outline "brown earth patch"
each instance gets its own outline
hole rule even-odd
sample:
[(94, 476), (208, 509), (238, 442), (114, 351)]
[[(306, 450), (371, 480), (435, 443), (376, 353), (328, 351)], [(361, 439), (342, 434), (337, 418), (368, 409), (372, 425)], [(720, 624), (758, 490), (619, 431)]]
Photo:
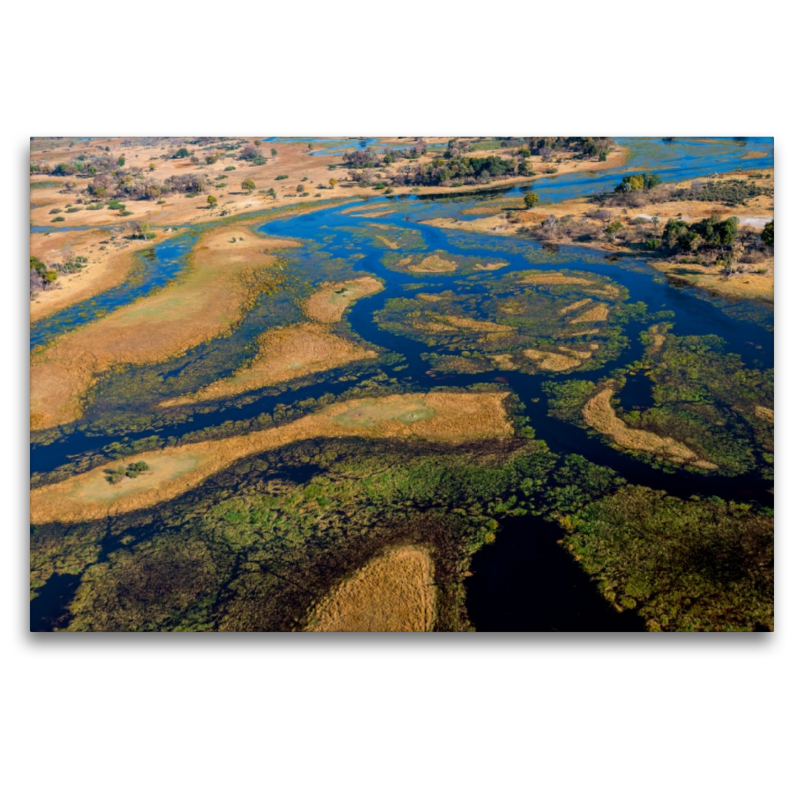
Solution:
[(154, 505), (180, 495), (241, 458), (295, 442), (315, 438), (366, 437), (417, 438), (430, 441), (457, 442), (510, 437), (514, 432), (503, 407), (507, 392), (469, 393), (430, 392), (356, 399), (333, 404), (314, 413), (280, 426), (249, 434), (176, 446), (137, 454), (135, 460), (144, 460), (150, 469), (135, 478), (124, 478), (117, 484), (107, 483), (105, 469), (127, 463), (121, 461), (91, 470), (58, 483), (36, 488), (31, 493), (31, 523), (40, 524), (56, 520), (71, 521), (100, 518)]
[(364, 277), (348, 281), (323, 283), (317, 289), (306, 301), (304, 305), (304, 311), (311, 320), (327, 323), (335, 322), (340, 320), (350, 303), (358, 299), (382, 291), (384, 287), (383, 283), (374, 277)]
[(253, 362), (232, 376), (215, 382), (194, 393), (162, 402), (161, 407), (177, 406), (213, 399), (232, 396), (264, 387), (283, 383), (299, 377), (337, 368), (356, 361), (378, 357), (377, 353), (359, 346), (328, 331), (326, 327), (317, 323), (304, 323), (296, 325), (271, 329), (259, 336), (259, 351)]
[(310, 613), (311, 621), (305, 630), (316, 632), (424, 632), (432, 630), (435, 614), (435, 592), (433, 563), (428, 550), (417, 546), (397, 547), (374, 559), (336, 587)]
[(68, 423), (82, 416), (82, 400), (99, 373), (113, 365), (155, 363), (175, 356), (198, 344), (229, 332), (261, 291), (268, 291), (283, 280), (277, 258), (269, 251), (295, 245), (289, 241), (258, 236), (245, 229), (226, 227), (201, 235), (189, 258), (189, 267), (179, 279), (160, 290), (85, 326), (60, 336), (46, 350), (34, 354), (31, 361), (31, 428), (42, 429)]
[(663, 459), (676, 463), (708, 470), (717, 470), (717, 465), (702, 459), (684, 444), (669, 437), (663, 437), (651, 432), (628, 427), (617, 415), (610, 402), (616, 387), (610, 386), (602, 390), (591, 398), (583, 408), (582, 415), (587, 424), (600, 433), (609, 437), (621, 448), (652, 453)]

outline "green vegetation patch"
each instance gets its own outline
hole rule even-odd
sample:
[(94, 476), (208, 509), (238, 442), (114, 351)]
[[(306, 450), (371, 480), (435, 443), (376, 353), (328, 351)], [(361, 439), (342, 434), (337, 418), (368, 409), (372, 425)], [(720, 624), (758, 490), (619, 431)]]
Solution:
[(614, 494), (589, 505), (561, 522), (569, 532), (563, 541), (608, 600), (621, 609), (635, 609), (652, 631), (749, 630), (773, 630), (773, 519), (771, 514), (761, 513), (744, 504), (727, 504), (717, 499), (683, 501), (645, 487), (625, 486)]
[[(628, 427), (647, 431), (682, 442), (702, 458), (718, 466), (720, 474), (732, 476), (759, 470), (765, 479), (773, 478), (773, 446), (774, 370), (747, 369), (738, 355), (726, 352), (724, 339), (714, 336), (677, 336), (667, 333), (656, 333), (652, 330), (641, 335), (647, 347), (644, 358), (613, 374), (614, 382), (621, 388), (632, 374), (643, 372), (651, 381), (652, 403), (648, 408), (625, 409), (618, 396), (612, 400), (617, 415)], [(549, 413), (556, 418), (587, 428), (581, 411), (597, 388), (593, 382), (573, 380), (559, 383), (549, 382), (542, 386), (548, 397)], [(675, 469), (673, 464), (659, 461), (656, 455), (631, 450), (632, 455), (667, 469)], [(660, 347), (653, 346), (661, 339)]]

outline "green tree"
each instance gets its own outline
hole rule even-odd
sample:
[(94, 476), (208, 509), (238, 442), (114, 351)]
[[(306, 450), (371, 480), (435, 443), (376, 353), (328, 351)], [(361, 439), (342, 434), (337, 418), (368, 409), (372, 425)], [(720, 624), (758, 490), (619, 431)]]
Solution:
[(208, 205), (212, 208), (216, 206), (218, 202), (218, 198), (212, 195), (209, 195), (207, 199)]
[(534, 208), (538, 204), (540, 199), (538, 194), (530, 192), (524, 196), (524, 201), (525, 207), (529, 209)]
[(125, 158), (124, 156), (120, 156), (117, 160), (117, 165), (120, 166), (124, 166), (125, 164)]
[(305, 191), (305, 185), (301, 183), (297, 185), (296, 190), (299, 194)]
[(273, 157), (273, 159), (275, 159), (278, 153), (277, 149), (273, 148), (271, 150), (271, 154)]
[(329, 183), (331, 187), (331, 189), (335, 189), (335, 187), (338, 183), (338, 180), (335, 178), (329, 178)]
[(250, 178), (246, 178), (241, 184), (241, 188), (249, 193), (255, 190), (256, 186), (255, 182)]
[(766, 224), (762, 232), (761, 237), (764, 244), (771, 247), (774, 247), (774, 220), (773, 220)]

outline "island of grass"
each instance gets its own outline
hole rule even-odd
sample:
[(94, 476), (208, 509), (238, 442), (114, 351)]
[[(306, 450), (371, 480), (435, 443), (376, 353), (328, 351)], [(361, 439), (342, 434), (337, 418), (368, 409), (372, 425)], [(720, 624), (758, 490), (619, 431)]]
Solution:
[(196, 392), (163, 401), (160, 407), (172, 407), (234, 396), (269, 386), (284, 384), (297, 378), (331, 370), (356, 362), (376, 358), (378, 353), (357, 344), (330, 330), (334, 323), (340, 321), (351, 302), (382, 290), (383, 284), (370, 276), (347, 281), (323, 283), (303, 303), (304, 314), (314, 322), (271, 328), (259, 336), (256, 355), (251, 362), (230, 376), (214, 382)]
[[(615, 372), (613, 378), (596, 384), (590, 381), (573, 381), (545, 384), (544, 388), (549, 396), (549, 412), (555, 417), (587, 428), (603, 436), (617, 448), (668, 469), (675, 465), (732, 476), (757, 471), (770, 480), (773, 472), (773, 370), (746, 369), (739, 356), (725, 352), (724, 342), (716, 336), (676, 336), (668, 332), (668, 325), (650, 327), (643, 337), (647, 347), (644, 360)], [(629, 376), (645, 374), (652, 384), (652, 405), (646, 408), (623, 408), (618, 394)]]
[(293, 242), (259, 236), (244, 228), (224, 227), (212, 230), (200, 236), (188, 259), (188, 267), (177, 280), (161, 289), (85, 326), (58, 337), (44, 350), (33, 354), (31, 362), (31, 428), (35, 430), (66, 424), (81, 417), (84, 398), (99, 374), (115, 365), (155, 363), (175, 356), (200, 343), (229, 332), (261, 293), (274, 292), (286, 278), (281, 263), (274, 251), (293, 246)]
[(529, 373), (566, 371), (596, 368), (617, 355), (624, 342), (621, 326), (631, 315), (643, 313), (641, 307), (624, 304), (627, 294), (624, 288), (601, 276), (591, 273), (531, 270), (476, 282), (476, 291), (459, 293), (450, 290), (439, 293), (419, 293), (413, 298), (392, 299), (374, 316), (378, 324), (390, 331), (426, 344), (432, 349), (424, 356), (436, 371), (477, 373), (501, 368)]
[(96, 519), (153, 505), (178, 496), (243, 457), (299, 441), (316, 438), (367, 437), (417, 438), (432, 441), (458, 442), (507, 437), (513, 432), (503, 405), (509, 392), (472, 393), (464, 392), (432, 392), (427, 394), (390, 395), (373, 399), (356, 399), (333, 404), (315, 413), (286, 424), (246, 435), (176, 446), (140, 454), (150, 468), (134, 481), (111, 484), (106, 479), (106, 467), (99, 467), (61, 482), (34, 489), (31, 494), (31, 520), (35, 524), (57, 520), (70, 521)]

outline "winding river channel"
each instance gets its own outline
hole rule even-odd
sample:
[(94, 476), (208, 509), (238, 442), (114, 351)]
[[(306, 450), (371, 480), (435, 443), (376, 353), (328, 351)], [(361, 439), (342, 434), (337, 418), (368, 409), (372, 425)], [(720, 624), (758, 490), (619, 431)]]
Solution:
[[(303, 247), (290, 253), (291, 261), (313, 263), (323, 249), (326, 258), (352, 258), (355, 251), (362, 256), (354, 265), (358, 271), (376, 275), (386, 284), (383, 292), (356, 301), (347, 318), (352, 329), (362, 340), (403, 356), (407, 365), (399, 384), (418, 391), (443, 386), (467, 386), (479, 380), (505, 383), (522, 401), (535, 433), (555, 454), (576, 453), (616, 470), (624, 479), (686, 498), (696, 494), (716, 495), (724, 499), (772, 504), (771, 484), (756, 474), (726, 477), (662, 471), (621, 453), (586, 431), (548, 416), (541, 382), (575, 379), (596, 380), (643, 355), (639, 335), (647, 324), (633, 321), (624, 330), (628, 344), (619, 357), (596, 371), (564, 376), (530, 375), (504, 370), (476, 375), (438, 375), (422, 357), (430, 347), (387, 331), (377, 325), (373, 316), (389, 299), (456, 288), (459, 293), (482, 290), (478, 283), (470, 286), (464, 275), (406, 274), (388, 269), (380, 262), (387, 250), (372, 244), (368, 236), (353, 238), (353, 231), (375, 222), (414, 231), (429, 251), (503, 259), (509, 263), (491, 276), (533, 268), (582, 270), (606, 275), (629, 290), (629, 302), (644, 302), (650, 311), (670, 311), (676, 336), (716, 334), (749, 366), (765, 369), (773, 366), (771, 311), (742, 302), (734, 305), (692, 289), (673, 286), (645, 262), (632, 257), (606, 259), (603, 253), (584, 248), (562, 247), (552, 254), (531, 240), (446, 230), (425, 223), (430, 218), (451, 216), (468, 217), (472, 207), (486, 200), (486, 193), (451, 196), (402, 198), (377, 220), (351, 214), (357, 204), (363, 213), (388, 199), (361, 200), (296, 216), (252, 224), (262, 233), (303, 241)], [(558, 543), (557, 527), (537, 521), (535, 537), (525, 527), (534, 524), (516, 519), (500, 528), (495, 544), (477, 552), (467, 584), (468, 614), (478, 630), (639, 630), (640, 622), (635, 615), (614, 613)], [(631, 153), (623, 169), (536, 179), (534, 188), (543, 202), (579, 197), (614, 188), (623, 173), (646, 170), (658, 173), (666, 181), (681, 181), (711, 174), (773, 167), (772, 139), (674, 140), (618, 139)], [(56, 336), (160, 288), (177, 275), (202, 228), (189, 227), (151, 250), (132, 279), (121, 285), (31, 326), (31, 347), (46, 344)], [(327, 378), (288, 394), (263, 393), (246, 405), (231, 405), (205, 413), (185, 414), (129, 436), (131, 441), (153, 435), (176, 436), (225, 422), (252, 418), (281, 404), (343, 390), (349, 385), (336, 370)], [(67, 431), (57, 440), (31, 446), (31, 472), (47, 472), (120, 438), (91, 428), (92, 408), (87, 412), (88, 428)], [(248, 342), (270, 323), (263, 309), (254, 309), (232, 336)], [(196, 348), (175, 362), (149, 367), (165, 374), (211, 356), (215, 343)], [(622, 400), (624, 405), (648, 390), (632, 382)], [(492, 191), (493, 196), (520, 194), (529, 186)], [(39, 605), (57, 602), (52, 592), (42, 591)], [(765, 156), (741, 159), (745, 151), (765, 152)], [(240, 365), (229, 363), (229, 373)]]

